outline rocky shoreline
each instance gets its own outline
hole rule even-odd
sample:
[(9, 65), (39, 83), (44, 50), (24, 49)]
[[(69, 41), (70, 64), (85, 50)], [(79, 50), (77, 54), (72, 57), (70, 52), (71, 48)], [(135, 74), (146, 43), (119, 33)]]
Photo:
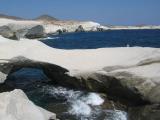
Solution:
[[(156, 114), (157, 119), (160, 117), (158, 114), (159, 112), (160, 95), (159, 88), (159, 65), (160, 52), (159, 48), (143, 48), (139, 47), (127, 48), (108, 48), (89, 50), (63, 50), (51, 48), (38, 41), (24, 40), (22, 41), (15, 41), (3, 42), (3, 44), (0, 44), (0, 55), (1, 59), (0, 64), (0, 79), (2, 84), (8, 75), (24, 67), (37, 68), (42, 69), (46, 76), (51, 79), (53, 84), (57, 84), (62, 86), (66, 86), (70, 88), (80, 89), (84, 89), (90, 91), (98, 92), (106, 94), (110, 100), (117, 101), (126, 106), (128, 110), (131, 120), (135, 120), (135, 118), (142, 120), (146, 119), (146, 115), (143, 115), (144, 112), (147, 113), (148, 119)], [(140, 111), (139, 114), (135, 114), (134, 110), (135, 111)], [(29, 53), (28, 54), (28, 50), (33, 52)]]
[(160, 29), (160, 26), (147, 25), (141, 26), (105, 26), (101, 25), (98, 23), (90, 21), (65, 21), (57, 19), (53, 17), (47, 15), (43, 15), (39, 17), (32, 20), (29, 20), (13, 16), (1, 15), (0, 16), (0, 35), (2, 35), (2, 36), (10, 39), (19, 40), (22, 38), (34, 39), (46, 37), (49, 35), (56, 34), (68, 33), (77, 32), (86, 32), (93, 31), (91, 32), (98, 31), (117, 30), (125, 30), (150, 29)]
[[(68, 32), (100, 31), (106, 30), (107, 28), (97, 23), (91, 22), (63, 21), (51, 18), (43, 19), (43, 16), (37, 20), (13, 20), (6, 18), (0, 18), (0, 81), (2, 87), (1, 91), (5, 91), (10, 90), (4, 84), (7, 77), (14, 72), (25, 67), (42, 69), (45, 75), (53, 82), (50, 83), (76, 89), (80, 89), (102, 93), (106, 95), (108, 99), (125, 106), (126, 110), (129, 115), (129, 120), (159, 120), (160, 118), (159, 112), (160, 104), (160, 91), (159, 93), (160, 85), (160, 49), (158, 48), (129, 47), (119, 48), (105, 48), (89, 50), (62, 50), (48, 47), (36, 39), (45, 37), (49, 34)], [(28, 118), (31, 120), (39, 119), (40, 120), (56, 120), (55, 114), (44, 111), (39, 111), (40, 108), (31, 103), (38, 112), (38, 116), (31, 116), (34, 118)], [(23, 92), (18, 90), (6, 93), (0, 93), (1, 97), (5, 94), (12, 97), (15, 94), (20, 94), (19, 98), (30, 102)], [(4, 118), (1, 120), (6, 120), (6, 112), (3, 113)], [(20, 110), (14, 106), (10, 108), (16, 108), (19, 113), (22, 114)], [(17, 103), (16, 97), (13, 102)], [(12, 116), (16, 116), (14, 112)], [(29, 113), (25, 115), (28, 116)]]
[(33, 20), (17, 19), (19, 18), (7, 16), (6, 17), (1, 15), (0, 20), (0, 35), (7, 38), (16, 40), (20, 40), (20, 38), (23, 38), (34, 39), (46, 37), (47, 35), (56, 34), (69, 33), (74, 32), (78, 32), (97, 31), (103, 31), (107, 29), (107, 28), (103, 26), (98, 23), (90, 21), (86, 21), (82, 22), (78, 21), (65, 21), (59, 20), (50, 16), (46, 15), (41, 16)]

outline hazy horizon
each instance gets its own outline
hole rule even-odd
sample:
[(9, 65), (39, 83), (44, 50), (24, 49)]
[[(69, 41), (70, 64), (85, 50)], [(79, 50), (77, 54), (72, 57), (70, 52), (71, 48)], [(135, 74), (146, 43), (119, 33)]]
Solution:
[(1, 0), (0, 5), (0, 13), (3, 14), (20, 17), (28, 19), (35, 18), (40, 15), (47, 14), (59, 19), (64, 20), (81, 20), (85, 21), (86, 20), (90, 20), (101, 23), (101, 24), (110, 25), (143, 25), (141, 24), (148, 25), (160, 25), (160, 14), (157, 12), (160, 11), (160, 0), (125, 0), (121, 1), (113, 0), (83, 0), (79, 1), (71, 0), (66, 1), (58, 0), (53, 0), (55, 1), (48, 0), (44, 1), (40, 0), (38, 2), (34, 0), (16, 0), (12, 1), (8, 0)]

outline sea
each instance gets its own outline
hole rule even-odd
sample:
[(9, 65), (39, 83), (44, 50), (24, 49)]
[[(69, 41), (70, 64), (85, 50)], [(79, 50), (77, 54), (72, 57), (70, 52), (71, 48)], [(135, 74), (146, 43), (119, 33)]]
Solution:
[(45, 44), (51, 47), (62, 49), (94, 49), (99, 48), (118, 47), (133, 47), (137, 46), (144, 47), (152, 47), (159, 48), (160, 46), (160, 30), (156, 29), (158, 30), (109, 30), (105, 32), (88, 32), (74, 33), (57, 35), (48, 37), (48, 39), (43, 41)]
[[(61, 120), (128, 120), (127, 112), (122, 110), (112, 109), (105, 109), (101, 106), (104, 102), (104, 98), (100, 94), (92, 92), (89, 92), (81, 90), (77, 90), (63, 87), (59, 85), (48, 84), (49, 79), (45, 75), (41, 69), (23, 68), (11, 74), (6, 81), (7, 84), (11, 86), (16, 88), (23, 89), (31, 101), (33, 101), (37, 105), (57, 114), (57, 117)], [(52, 35), (45, 39), (40, 41), (51, 47), (61, 49), (95, 49), (99, 48), (122, 47), (136, 47), (134, 46), (143, 47), (151, 47), (160, 48), (160, 30), (110, 30), (103, 32), (91, 32), (69, 33), (57, 35)]]

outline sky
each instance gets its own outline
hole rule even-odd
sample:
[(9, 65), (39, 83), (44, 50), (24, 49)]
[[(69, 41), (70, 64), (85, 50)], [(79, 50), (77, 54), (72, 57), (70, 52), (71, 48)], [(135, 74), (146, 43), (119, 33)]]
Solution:
[(44, 14), (48, 14), (60, 19), (65, 20), (90, 20), (98, 22), (102, 24), (109, 25), (140, 25), (144, 24), (151, 25), (160, 25), (160, 0), (0, 0), (0, 13), (16, 16), (26, 18), (34, 18), (40, 15)]

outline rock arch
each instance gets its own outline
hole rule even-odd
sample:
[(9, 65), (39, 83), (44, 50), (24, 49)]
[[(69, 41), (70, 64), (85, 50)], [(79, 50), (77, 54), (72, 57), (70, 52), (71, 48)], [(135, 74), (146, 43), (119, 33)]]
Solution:
[[(67, 74), (65, 73), (69, 72), (68, 70), (57, 65), (49, 63), (38, 61), (31, 60), (21, 56), (20, 56), (9, 60), (8, 61), (7, 63), (0, 63), (0, 71), (8, 76), (14, 72), (15, 72), (23, 68), (35, 68), (43, 70), (44, 74), (50, 79), (54, 82), (53, 83), (72, 88), (81, 89), (90, 91), (97, 92), (105, 93), (111, 97), (111, 99), (120, 101), (124, 102), (124, 100), (126, 104), (131, 104), (135, 105), (144, 104), (148, 103), (148, 101), (144, 100), (142, 95), (135, 89), (125, 86), (121, 83), (121, 80), (117, 79), (114, 77), (105, 75), (98, 73), (85, 73), (85, 74), (78, 77), (74, 76), (74, 77)], [(85, 78), (87, 77), (83, 77), (87, 75), (89, 77)]]
[(9, 62), (0, 63), (0, 71), (8, 76), (12, 73), (17, 71), (23, 68), (35, 68), (43, 70), (44, 73), (47, 77), (52, 79), (50, 74), (54, 74), (61, 75), (66, 74), (64, 73), (69, 71), (68, 70), (59, 66), (52, 64), (44, 62), (37, 61), (31, 60), (27, 58), (20, 56), (9, 60), (6, 60)]

